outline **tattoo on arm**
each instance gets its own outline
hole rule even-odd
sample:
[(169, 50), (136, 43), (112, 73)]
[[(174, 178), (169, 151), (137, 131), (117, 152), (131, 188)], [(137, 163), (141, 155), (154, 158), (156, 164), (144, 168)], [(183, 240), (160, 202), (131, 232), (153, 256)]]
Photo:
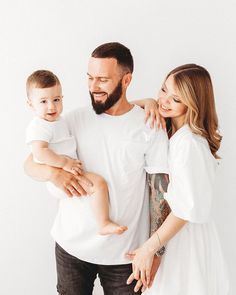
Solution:
[(169, 214), (171, 210), (167, 202), (164, 198), (164, 192), (167, 192), (168, 182), (169, 184), (169, 179), (167, 174), (148, 174), (147, 176), (149, 188), (150, 204), (150, 235), (151, 235), (158, 229)]

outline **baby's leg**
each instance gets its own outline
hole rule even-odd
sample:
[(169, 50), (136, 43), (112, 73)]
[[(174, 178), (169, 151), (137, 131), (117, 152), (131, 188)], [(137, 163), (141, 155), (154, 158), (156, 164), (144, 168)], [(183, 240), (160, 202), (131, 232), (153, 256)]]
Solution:
[(121, 234), (128, 229), (127, 228), (126, 226), (119, 225), (110, 220), (109, 215), (109, 203), (108, 190), (106, 182), (102, 177), (93, 173), (86, 172), (85, 175), (88, 179), (92, 181), (93, 184), (92, 191), (87, 193), (91, 194), (92, 202), (91, 201), (92, 207), (92, 209), (98, 222), (99, 228), (99, 232), (101, 235), (116, 234)]

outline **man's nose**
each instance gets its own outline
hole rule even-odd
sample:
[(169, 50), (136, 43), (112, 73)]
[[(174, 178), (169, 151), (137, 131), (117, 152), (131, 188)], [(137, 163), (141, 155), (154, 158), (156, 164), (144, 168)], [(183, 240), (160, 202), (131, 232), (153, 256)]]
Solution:
[(100, 85), (99, 80), (98, 82), (95, 78), (90, 84), (90, 90), (91, 92), (95, 92), (100, 90)]

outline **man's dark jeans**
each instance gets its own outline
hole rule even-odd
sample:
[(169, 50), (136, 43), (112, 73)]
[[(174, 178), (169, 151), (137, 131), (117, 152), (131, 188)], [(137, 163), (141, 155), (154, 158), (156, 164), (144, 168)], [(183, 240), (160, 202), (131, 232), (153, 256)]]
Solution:
[(94, 264), (87, 262), (81, 260), (69, 254), (64, 250), (56, 243), (56, 247), (55, 251), (56, 255), (57, 273), (58, 281), (57, 288), (59, 295), (92, 295), (93, 288), (97, 273), (104, 291), (104, 295), (122, 295), (141, 294), (141, 291), (136, 293), (133, 291), (136, 281), (129, 285), (126, 284), (127, 279), (132, 272), (132, 268), (131, 264), (117, 265), (104, 265)]

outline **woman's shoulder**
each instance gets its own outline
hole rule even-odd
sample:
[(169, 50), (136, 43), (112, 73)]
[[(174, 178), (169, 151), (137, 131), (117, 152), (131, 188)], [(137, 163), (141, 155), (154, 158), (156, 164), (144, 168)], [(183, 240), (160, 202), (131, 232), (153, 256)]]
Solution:
[(170, 140), (170, 144), (181, 146), (192, 146), (190, 145), (197, 146), (201, 146), (203, 145), (209, 148), (207, 140), (202, 136), (198, 134), (195, 134), (187, 124), (186, 124), (178, 130)]
[(174, 157), (176, 160), (179, 159), (183, 162), (188, 161), (192, 158), (201, 159), (199, 158), (204, 158), (209, 159), (213, 157), (210, 150), (208, 142), (203, 136), (196, 134), (192, 131), (188, 125), (185, 125), (183, 129), (177, 135), (173, 140), (170, 140), (170, 152)]

